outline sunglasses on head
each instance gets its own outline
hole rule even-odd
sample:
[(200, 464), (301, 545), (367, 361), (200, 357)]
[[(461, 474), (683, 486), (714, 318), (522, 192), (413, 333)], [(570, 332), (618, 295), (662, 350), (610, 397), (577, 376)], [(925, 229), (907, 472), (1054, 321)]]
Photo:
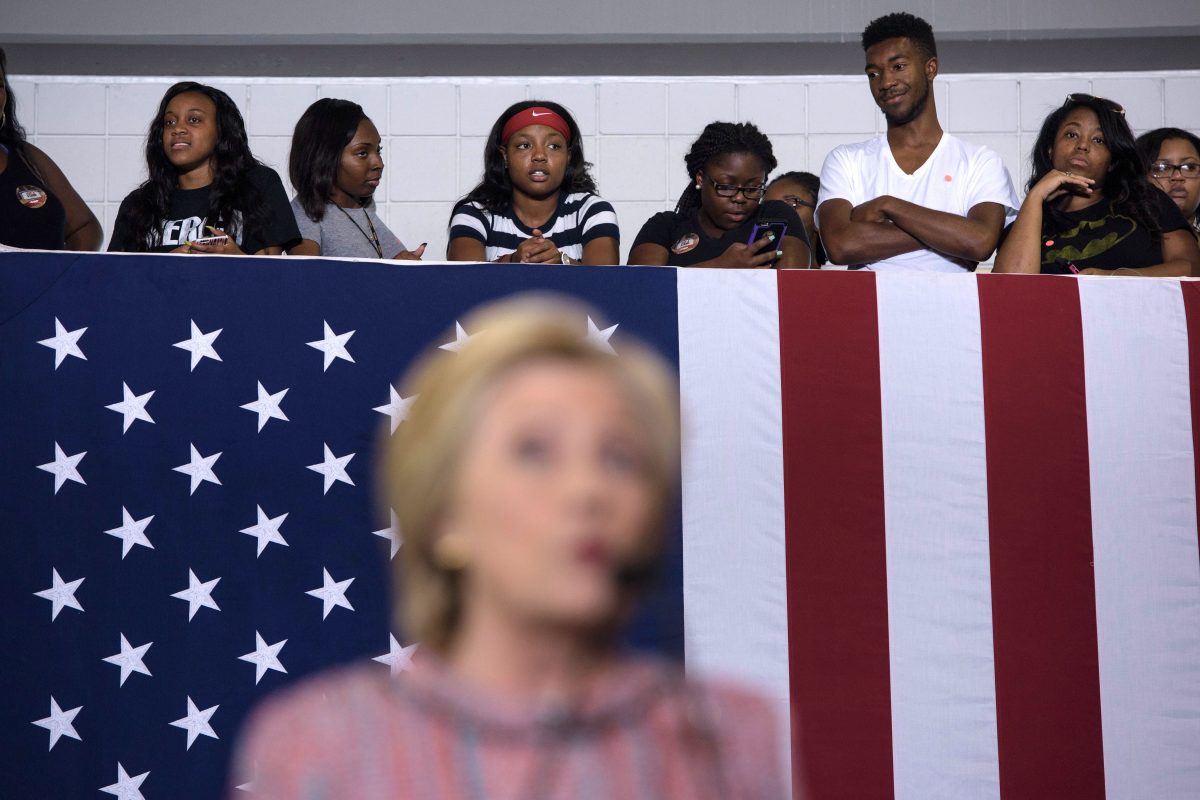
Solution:
[(1066, 102), (1071, 103), (1077, 103), (1096, 102), (1102, 104), (1110, 110), (1123, 116), (1125, 115), (1126, 111), (1121, 105), (1109, 99), (1084, 93), (1073, 93), (1067, 95)]

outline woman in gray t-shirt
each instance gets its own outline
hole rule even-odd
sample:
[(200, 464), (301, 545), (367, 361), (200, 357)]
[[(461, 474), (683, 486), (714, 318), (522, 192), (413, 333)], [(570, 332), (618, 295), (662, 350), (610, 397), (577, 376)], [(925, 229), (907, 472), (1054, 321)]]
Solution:
[(289, 160), (289, 175), (297, 194), (290, 203), (303, 240), (287, 251), (291, 255), (419, 260), (425, 248), (424, 242), (411, 253), (375, 212), (373, 195), (381, 179), (384, 166), (379, 133), (360, 105), (346, 100), (326, 98), (313, 103), (300, 118), (294, 132)]

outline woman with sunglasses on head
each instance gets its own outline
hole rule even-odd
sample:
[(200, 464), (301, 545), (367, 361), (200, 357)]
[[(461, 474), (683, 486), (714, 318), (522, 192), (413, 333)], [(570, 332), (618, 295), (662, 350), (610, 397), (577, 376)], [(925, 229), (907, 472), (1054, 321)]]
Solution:
[(28, 142), (16, 115), (16, 99), (9, 89), (6, 54), (0, 47), (0, 245), (33, 249), (90, 251), (99, 249), (104, 233), (97, 219), (53, 160), (41, 150)]
[(281, 181), (275, 171), (257, 161), (250, 150), (242, 116), (231, 98), (217, 88), (186, 80), (167, 89), (149, 129), (145, 150), (149, 178), (124, 199), (118, 212), (109, 251), (158, 252), (232, 255), (278, 255), (301, 239)]
[[(768, 174), (778, 165), (769, 139), (751, 123), (714, 122), (707, 125), (684, 158), (689, 181), (674, 210), (656, 214), (644, 224), (631, 249), (629, 265), (749, 268), (804, 268), (810, 266), (810, 255), (803, 225), (794, 208), (781, 201), (760, 202), (765, 194)], [(771, 222), (777, 226), (762, 235), (758, 226)], [(781, 241), (774, 231), (782, 231), (787, 226)]]
[(448, 260), (508, 263), (557, 263), (575, 265), (610, 265), (619, 264), (619, 232), (614, 208), (596, 194), (596, 186), (584, 157), (579, 127), (569, 112), (557, 103), (537, 100), (514, 103), (494, 123), (485, 146), (483, 180), (453, 208), (447, 252)]
[(1027, 185), (1027, 195), (1014, 222), (1003, 233), (993, 272), (1111, 275), (1179, 276), (1200, 274), (1200, 250), (1179, 210), (1164, 193), (1152, 187), (1147, 177), (1147, 166), (1137, 150), (1122, 108), (1113, 101), (1084, 94), (1073, 94), (1045, 119), (1032, 152), (1033, 173)]
[(1142, 134), (1137, 140), (1137, 147), (1149, 167), (1149, 175), (1155, 184), (1171, 198), (1190, 225), (1193, 233), (1200, 241), (1200, 137), (1179, 128), (1168, 127), (1158, 129)]
[(301, 242), (288, 250), (290, 255), (419, 260), (426, 244), (410, 253), (375, 212), (373, 196), (381, 180), (384, 167), (380, 134), (360, 105), (346, 100), (324, 98), (310, 105), (295, 126), (289, 158), (289, 175), (296, 194), (291, 205), (302, 238)]
[(776, 177), (768, 184), (764, 199), (768, 201), (779, 200), (794, 208), (802, 223), (813, 255), (815, 266), (822, 266), (828, 261), (820, 240), (819, 232), (816, 227), (814, 214), (820, 187), (820, 178), (812, 173), (800, 171), (790, 171)]

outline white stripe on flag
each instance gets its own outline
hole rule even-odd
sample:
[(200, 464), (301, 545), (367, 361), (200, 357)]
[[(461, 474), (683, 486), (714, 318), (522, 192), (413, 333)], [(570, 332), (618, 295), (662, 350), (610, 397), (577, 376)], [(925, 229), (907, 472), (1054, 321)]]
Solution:
[[(1097, 632), (1107, 800), (1200, 797), (1200, 554), (1197, 549), (1195, 482), (1192, 447), (1187, 328), (1182, 295), (1177, 281), (1082, 278), (1079, 284), (1083, 327), (1097, 613)], [(1076, 480), (1082, 476), (1046, 476), (1051, 480)]]
[(976, 279), (962, 276), (877, 273), (879, 327), (895, 800), (930, 800), (934, 798), (1000, 798), (990, 584), (986, 459), (979, 310)]
[(682, 492), (686, 657), (689, 668), (736, 677), (758, 688), (777, 703), (782, 742), (789, 753), (789, 684), (782, 432), (777, 279), (774, 271), (681, 270), (677, 270), (681, 398), (683, 427)]

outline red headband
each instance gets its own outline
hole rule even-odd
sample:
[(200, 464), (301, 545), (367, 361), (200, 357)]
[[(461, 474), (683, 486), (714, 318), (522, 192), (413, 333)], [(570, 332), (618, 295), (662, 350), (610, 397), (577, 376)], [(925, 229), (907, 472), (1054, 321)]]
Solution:
[(546, 107), (534, 106), (515, 113), (504, 125), (501, 135), (501, 144), (506, 144), (514, 133), (523, 128), (533, 125), (545, 125), (560, 133), (569, 145), (571, 140), (570, 127), (563, 117), (556, 112)]

